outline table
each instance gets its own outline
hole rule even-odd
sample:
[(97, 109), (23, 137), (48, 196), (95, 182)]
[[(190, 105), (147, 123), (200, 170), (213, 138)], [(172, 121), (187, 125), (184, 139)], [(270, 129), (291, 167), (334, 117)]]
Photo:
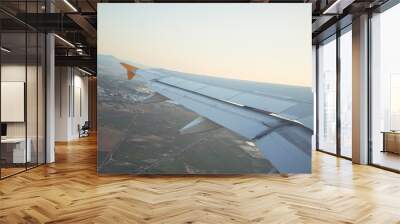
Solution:
[(400, 154), (400, 131), (384, 131), (380, 132), (383, 133), (383, 148), (382, 152), (389, 152), (393, 153)]
[[(19, 164), (17, 163), (22, 163), (31, 162), (31, 145), (32, 143), (30, 138), (26, 139), (28, 143), (25, 151), (25, 138), (4, 138), (6, 139), (1, 139), (2, 149), (2, 156), (4, 159), (3, 154), (8, 152), (7, 151), (11, 152), (12, 156), (12, 161), (8, 162)], [(12, 148), (9, 147), (11, 146)]]

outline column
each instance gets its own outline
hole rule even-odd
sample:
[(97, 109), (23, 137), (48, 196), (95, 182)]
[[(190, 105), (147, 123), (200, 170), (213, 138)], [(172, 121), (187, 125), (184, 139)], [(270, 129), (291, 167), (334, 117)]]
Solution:
[(352, 36), (352, 79), (352, 93), (353, 97), (352, 102), (352, 159), (354, 163), (361, 164), (368, 164), (368, 88), (368, 15), (364, 14), (352, 20), (353, 21), (352, 28), (353, 33)]

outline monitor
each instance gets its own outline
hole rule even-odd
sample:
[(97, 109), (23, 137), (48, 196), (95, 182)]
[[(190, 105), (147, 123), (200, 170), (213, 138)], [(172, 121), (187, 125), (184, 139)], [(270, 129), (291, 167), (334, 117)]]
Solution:
[(7, 124), (5, 123), (1, 123), (1, 136), (7, 136)]

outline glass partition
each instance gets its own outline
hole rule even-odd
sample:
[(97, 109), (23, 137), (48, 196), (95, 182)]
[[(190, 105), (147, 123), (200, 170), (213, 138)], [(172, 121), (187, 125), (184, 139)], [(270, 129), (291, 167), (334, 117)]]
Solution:
[(26, 137), (27, 130), (26, 119), (26, 71), (26, 60), (27, 56), (26, 49), (26, 32), (3, 33), (1, 35), (1, 48), (2, 46), (1, 57), (1, 117), (2, 134), (1, 141), (1, 176), (4, 177), (26, 170), (26, 162), (30, 162), (30, 156), (31, 150), (27, 150)]
[(27, 108), (26, 106), (27, 116), (27, 140), (28, 146), (27, 150), (31, 150), (30, 156), (30, 160), (27, 164), (28, 168), (32, 167), (37, 165), (37, 156), (38, 158), (37, 149), (37, 131), (38, 133), (37, 126), (38, 128), (37, 119), (38, 115), (37, 106), (37, 92), (38, 94), (37, 81), (38, 72), (37, 63), (38, 59), (37, 54), (37, 33), (33, 32), (28, 32), (27, 35), (27, 90), (27, 96), (26, 100)]
[[(0, 99), (1, 123), (0, 166), (0, 178), (4, 178), (37, 166), (37, 165), (45, 163), (45, 60), (46, 56), (45, 51), (45, 35), (37, 30), (10, 16), (0, 12), (0, 44), (1, 48), (0, 67), (1, 95)], [(34, 13), (43, 11), (43, 1), (19, 1), (17, 12), (22, 13), (27, 12)], [(16, 2), (1, 2), (0, 6), (14, 7)]]

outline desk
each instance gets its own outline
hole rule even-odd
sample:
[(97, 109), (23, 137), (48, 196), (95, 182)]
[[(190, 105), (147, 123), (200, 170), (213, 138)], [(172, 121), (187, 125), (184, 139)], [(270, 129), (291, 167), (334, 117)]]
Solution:
[(383, 148), (382, 152), (390, 152), (398, 154), (400, 154), (400, 131), (383, 131)]
[[(8, 159), (10, 163), (22, 163), (31, 162), (31, 140), (29, 137), (27, 140), (28, 143), (25, 152), (25, 138), (8, 138), (4, 139), (1, 139), (2, 149), (2, 155), (4, 151), (6, 153), (8, 152), (6, 151), (11, 151), (12, 157), (12, 162), (11, 160), (10, 162), (11, 158)], [(10, 150), (9, 146), (13, 146)]]

